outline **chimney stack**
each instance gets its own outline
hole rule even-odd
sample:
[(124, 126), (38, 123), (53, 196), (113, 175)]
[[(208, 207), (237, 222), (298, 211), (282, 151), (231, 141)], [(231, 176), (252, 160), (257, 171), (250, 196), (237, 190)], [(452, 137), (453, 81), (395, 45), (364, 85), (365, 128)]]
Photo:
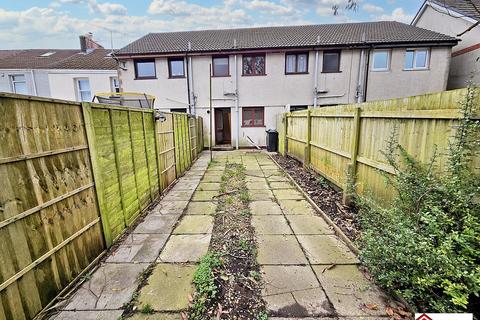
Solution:
[(87, 53), (88, 53), (96, 49), (102, 49), (104, 48), (100, 44), (93, 40), (93, 35), (90, 31), (84, 35), (79, 36), (80, 44), (80, 48), (82, 52)]

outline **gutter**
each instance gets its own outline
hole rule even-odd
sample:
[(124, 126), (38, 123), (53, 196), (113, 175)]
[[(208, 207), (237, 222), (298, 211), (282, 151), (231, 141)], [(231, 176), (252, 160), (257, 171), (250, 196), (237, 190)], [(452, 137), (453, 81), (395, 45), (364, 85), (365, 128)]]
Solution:
[(32, 78), (33, 90), (34, 95), (37, 96), (38, 96), (37, 87), (35, 79), (35, 77), (33, 69), (30, 69), (30, 73)]
[[(234, 78), (235, 108), (236, 116), (237, 120), (236, 127), (236, 134), (235, 145), (237, 151), (239, 148), (239, 130), (240, 126), (239, 107), (239, 101), (238, 80), (238, 70), (237, 55), (235, 52), (234, 59), (234, 66), (235, 64), (234, 73)], [(234, 40), (234, 48), (238, 47), (237, 46), (235, 38)]]

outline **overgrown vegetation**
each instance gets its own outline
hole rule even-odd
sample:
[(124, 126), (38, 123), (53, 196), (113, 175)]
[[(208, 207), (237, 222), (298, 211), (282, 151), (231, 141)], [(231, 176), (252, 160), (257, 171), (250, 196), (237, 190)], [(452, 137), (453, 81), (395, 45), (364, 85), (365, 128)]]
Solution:
[(217, 198), (218, 202), (216, 210), (212, 237), (208, 254), (202, 259), (194, 277), (194, 282), (196, 290), (190, 310), (188, 319), (250, 319), (267, 320), (267, 316), (261, 295), (260, 282), (260, 271), (256, 261), (256, 246), (248, 204), (250, 198), (245, 181), (245, 169), (243, 165), (227, 162)]
[(401, 295), (420, 311), (439, 312), (463, 312), (467, 310), (478, 315), (480, 307), (480, 175), (472, 170), (474, 158), (478, 156), (480, 137), (479, 133), (480, 123), (472, 117), (479, 110), (477, 93), (473, 88), (469, 88), (465, 97), (461, 104), (463, 115), (449, 147), (447, 164), (441, 170), (437, 164), (439, 155), (434, 155), (429, 163), (423, 164), (417, 161), (398, 144), (396, 134), (389, 139), (385, 155), (388, 162), (395, 170), (396, 175), (386, 177), (387, 181), (398, 193), (391, 207), (384, 209), (368, 205), (365, 200), (358, 199), (361, 204), (361, 258), (377, 281), (386, 288)]

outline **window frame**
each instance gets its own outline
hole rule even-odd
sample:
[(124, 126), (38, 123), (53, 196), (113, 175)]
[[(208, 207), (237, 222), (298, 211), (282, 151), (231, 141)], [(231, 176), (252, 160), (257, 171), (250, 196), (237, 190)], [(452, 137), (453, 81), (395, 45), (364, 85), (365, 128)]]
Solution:
[[(157, 79), (156, 68), (156, 60), (154, 59), (134, 59), (135, 81), (136, 80), (140, 80)], [(142, 63), (149, 62), (153, 62), (154, 70), (154, 75), (152, 76), (139, 76), (138, 73), (138, 68), (136, 64), (144, 62)]]
[[(403, 70), (406, 71), (427, 70), (429, 70), (430, 56), (430, 49), (428, 48), (408, 48), (405, 50), (404, 61), (404, 66)], [(417, 53), (419, 51), (426, 51), (426, 54), (425, 67), (416, 67)], [(406, 60), (406, 56), (409, 51), (414, 53), (413, 57), (412, 66), (413, 67), (409, 68), (405, 66)]]
[[(185, 61), (184, 57), (169, 57), (167, 60), (168, 67), (168, 71), (169, 79), (182, 79), (186, 77), (185, 66)], [(182, 63), (183, 73), (181, 76), (177, 75), (172, 75), (171, 61), (172, 62), (174, 61), (181, 61)]]
[[(305, 74), (308, 74), (309, 72), (309, 52), (307, 51), (303, 51), (301, 52), (286, 52), (285, 55), (285, 75)], [(302, 72), (298, 72), (298, 65), (297, 63), (299, 54), (300, 55), (306, 55), (306, 71)], [(295, 57), (295, 71), (293, 72), (288, 72), (287, 69), (287, 57), (290, 55), (294, 55)]]
[[(110, 82), (111, 92), (118, 93), (120, 93), (120, 85), (119, 78), (115, 76), (111, 76), (113, 77), (110, 77)], [(115, 81), (117, 82), (118, 86), (119, 87), (115, 86)]]
[[(340, 66), (341, 68), (341, 51), (343, 50), (337, 49), (334, 49), (330, 50), (324, 50), (322, 53), (322, 73), (341, 73)], [(332, 53), (337, 53), (338, 55), (338, 69), (335, 71), (325, 71), (325, 54), (330, 54)]]
[[(242, 107), (242, 127), (247, 128), (252, 128), (265, 127), (265, 107), (261, 106), (258, 106), (254, 107)], [(255, 111), (259, 109), (262, 110), (262, 124), (260, 125), (255, 125)], [(246, 125), (244, 124), (245, 116), (245, 112), (248, 111), (251, 113), (252, 117), (252, 125)]]
[[(88, 77), (82, 77), (78, 78), (75, 78), (75, 82), (78, 100), (81, 102), (92, 102), (92, 90), (90, 85), (90, 81)], [(82, 80), (86, 80), (88, 81), (89, 89), (88, 91), (90, 95), (90, 100), (82, 100), (82, 92), (86, 92), (86, 90), (81, 90), (80, 85), (80, 81)]]
[[(230, 56), (228, 55), (213, 55), (212, 58), (212, 77), (230, 77)], [(214, 60), (219, 58), (226, 58), (227, 60), (227, 71), (228, 71), (226, 75), (216, 75), (215, 72), (215, 65)]]
[[(28, 95), (30, 91), (27, 84), (27, 78), (25, 74), (11, 74), (10, 76), (9, 74), (11, 88), (13, 93), (18, 94), (26, 94)], [(25, 85), (26, 93), (17, 93), (15, 86), (16, 83), (24, 83)], [(22, 81), (15, 80), (15, 76), (16, 78), (18, 76), (23, 76), (24, 80)]]
[[(242, 76), (265, 76), (267, 75), (266, 70), (266, 53), (252, 53), (248, 54), (243, 54), (242, 57)], [(257, 73), (249, 74), (244, 73), (244, 58), (249, 57), (257, 57), (259, 56), (263, 56), (264, 58), (264, 66), (263, 71), (265, 71), (261, 74)], [(256, 70), (255, 68), (254, 70)]]
[[(370, 68), (372, 72), (386, 72), (390, 71), (391, 63), (391, 50), (389, 49), (377, 49), (379, 50), (374, 50), (372, 51), (371, 64), (371, 68)], [(379, 53), (380, 52), (386, 52), (387, 54), (387, 61), (386, 59), (387, 64), (386, 68), (376, 68), (374, 67), (375, 63), (375, 53)]]

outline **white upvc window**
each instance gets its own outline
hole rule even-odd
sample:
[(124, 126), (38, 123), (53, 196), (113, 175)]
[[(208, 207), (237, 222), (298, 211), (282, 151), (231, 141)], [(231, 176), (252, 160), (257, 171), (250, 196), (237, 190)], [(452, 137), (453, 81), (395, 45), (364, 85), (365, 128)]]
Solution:
[(404, 69), (407, 70), (421, 70), (428, 69), (429, 65), (429, 50), (425, 48), (420, 48), (422, 49), (407, 49), (405, 53), (405, 60)]
[(388, 71), (390, 68), (390, 50), (375, 50), (374, 52), (373, 50), (372, 65), (372, 71)]
[(115, 92), (118, 93), (120, 92), (120, 88), (119, 81), (118, 77), (110, 77), (110, 80), (111, 92)]
[(19, 94), (28, 94), (28, 89), (25, 75), (21, 74), (16, 74), (18, 75), (11, 75), (10, 78), (12, 90), (12, 92)]
[(88, 78), (78, 78), (77, 80), (76, 78), (77, 96), (80, 101), (92, 102), (92, 99), (90, 85), (89, 80)]

